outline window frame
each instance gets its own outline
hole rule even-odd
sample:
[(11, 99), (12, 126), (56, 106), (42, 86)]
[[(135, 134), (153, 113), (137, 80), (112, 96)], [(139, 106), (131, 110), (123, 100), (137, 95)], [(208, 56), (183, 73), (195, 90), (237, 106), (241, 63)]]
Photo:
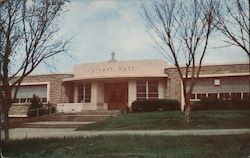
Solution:
[[(77, 85), (78, 89), (77, 87), (78, 92), (77, 101), (79, 103), (90, 103), (91, 101), (91, 83), (82, 83)], [(85, 91), (90, 90), (87, 92)]]
[[(136, 83), (136, 99), (139, 100), (154, 99), (158, 99), (159, 97), (159, 84), (158, 80), (137, 80)], [(142, 87), (144, 88), (141, 88)]]

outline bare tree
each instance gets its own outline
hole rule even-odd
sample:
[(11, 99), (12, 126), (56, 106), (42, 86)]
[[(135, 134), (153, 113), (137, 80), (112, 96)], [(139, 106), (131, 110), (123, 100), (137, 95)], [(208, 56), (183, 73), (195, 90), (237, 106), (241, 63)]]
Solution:
[(217, 23), (217, 28), (221, 31), (222, 35), (223, 33), (227, 39), (223, 42), (225, 42), (230, 45), (233, 45), (239, 47), (250, 57), (249, 46), (250, 26), (249, 9), (250, 1), (244, 0), (225, 0), (223, 4), (220, 9), (218, 9), (217, 19), (218, 25)]
[(0, 68), (1, 86), (1, 96), (3, 103), (2, 109), (4, 117), (4, 123), (5, 141), (9, 141), (9, 120), (8, 118), (9, 110), (16, 95), (19, 87), (24, 78), (32, 72), (36, 67), (47, 59), (60, 53), (65, 52), (65, 48), (68, 42), (69, 41), (58, 40), (57, 35), (59, 29), (56, 24), (60, 15), (63, 11), (63, 6), (66, 2), (66, 0), (36, 0), (32, 1), (22, 0), (8, 0), (4, 1), (1, 1), (1, 8), (0, 12), (1, 16), (0, 21), (1, 37), (0, 50), (2, 59)]
[[(190, 119), (191, 109), (191, 104), (190, 100), (193, 89), (199, 77), (200, 72), (202, 64), (206, 51), (208, 44), (209, 39), (214, 28), (214, 21), (216, 10), (219, 4), (213, 0), (194, 0), (190, 1), (178, 0), (160, 0), (158, 1), (154, 1), (149, 4), (142, 3), (142, 6), (144, 18), (148, 25), (150, 29), (151, 34), (156, 43), (165, 56), (171, 63), (175, 65), (182, 82), (183, 86), (183, 90), (185, 102), (184, 108), (185, 112), (185, 117), (187, 123)], [(188, 86), (188, 79), (190, 76), (190, 83)]]

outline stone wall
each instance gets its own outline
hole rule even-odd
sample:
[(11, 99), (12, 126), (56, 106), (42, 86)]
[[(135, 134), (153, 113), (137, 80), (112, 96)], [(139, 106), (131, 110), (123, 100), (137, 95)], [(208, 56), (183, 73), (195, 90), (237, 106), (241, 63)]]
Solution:
[[(249, 73), (249, 65), (247, 64), (230, 64), (226, 65), (210, 65), (202, 66), (202, 68), (200, 74), (201, 75), (208, 75), (223, 74), (242, 73)], [(178, 73), (176, 68), (175, 67), (173, 68), (169, 68), (165, 69), (165, 73), (168, 74), (168, 78), (167, 87), (165, 90), (165, 97), (171, 99), (176, 99), (180, 101), (181, 101), (181, 80)], [(184, 70), (184, 68), (181, 69)]]
[(65, 90), (63, 86), (62, 85), (62, 80), (65, 78), (69, 78), (74, 76), (71, 74), (47, 74), (45, 75), (32, 75), (28, 76), (24, 79), (22, 83), (30, 83), (45, 82), (49, 82), (50, 92), (49, 90), (50, 96), (50, 102), (53, 103), (58, 103), (65, 102), (66, 99), (65, 94)]

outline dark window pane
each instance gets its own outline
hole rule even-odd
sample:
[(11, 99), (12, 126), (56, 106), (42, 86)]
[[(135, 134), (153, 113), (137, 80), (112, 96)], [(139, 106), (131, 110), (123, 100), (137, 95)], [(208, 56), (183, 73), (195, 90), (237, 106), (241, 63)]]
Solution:
[(243, 95), (243, 99), (250, 99), (250, 92), (244, 92)]
[(195, 94), (192, 94), (191, 97), (191, 99), (195, 99)]
[(19, 103), (19, 98), (15, 98), (17, 99), (13, 99), (13, 103)]
[(146, 93), (137, 93), (137, 98), (146, 98)]
[(219, 93), (219, 97), (220, 99), (224, 99), (225, 97), (224, 93)]
[(206, 94), (204, 93), (200, 93), (202, 94), (197, 94), (197, 99), (205, 98), (206, 96)]
[(47, 98), (42, 98), (42, 102), (47, 102)]
[(82, 102), (83, 100), (83, 85), (78, 85), (78, 102)]
[(220, 99), (230, 99), (230, 97), (229, 93), (220, 93), (219, 96)]
[(85, 102), (91, 102), (91, 84), (89, 83), (87, 84), (85, 84), (85, 93), (84, 91), (85, 97)]
[(137, 86), (137, 92), (146, 92), (146, 86)]
[(158, 93), (149, 93), (148, 95), (148, 99), (158, 99)]
[(20, 103), (25, 103), (26, 102), (26, 98), (21, 98), (20, 101)]
[(241, 99), (241, 93), (237, 92), (239, 93), (234, 93), (236, 92), (232, 93), (231, 94), (231, 98), (234, 99)]
[(137, 85), (136, 89), (137, 93), (136, 96), (137, 94), (137, 100), (147, 99), (146, 98), (146, 81), (137, 81), (136, 85)]
[(149, 85), (149, 92), (158, 92), (158, 85)]
[(137, 85), (146, 85), (146, 81), (137, 81)]
[(225, 99), (230, 99), (230, 94), (229, 93), (225, 93)]
[(91, 102), (91, 99), (89, 98), (85, 98), (85, 102)]
[(208, 93), (208, 98), (217, 98), (217, 93)]

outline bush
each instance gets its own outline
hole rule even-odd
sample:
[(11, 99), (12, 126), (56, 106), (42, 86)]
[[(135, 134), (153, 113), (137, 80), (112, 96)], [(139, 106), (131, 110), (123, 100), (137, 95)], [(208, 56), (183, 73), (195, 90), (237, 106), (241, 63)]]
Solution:
[[(36, 117), (37, 115), (37, 110), (34, 109), (44, 108), (43, 107), (42, 101), (41, 103), (40, 100), (38, 96), (34, 95), (33, 96), (31, 100), (31, 103), (28, 109), (28, 117)], [(46, 109), (40, 109), (39, 112), (39, 116), (43, 116), (42, 115), (46, 114)]]
[(201, 100), (193, 103), (191, 107), (192, 110), (215, 110), (232, 109), (250, 109), (250, 102), (249, 100), (235, 99), (229, 100), (225, 100), (214, 98), (202, 98)]
[(131, 112), (144, 112), (161, 111), (179, 110), (180, 110), (180, 104), (177, 100), (165, 99), (156, 99), (152, 100), (136, 100), (132, 103), (131, 108)]

